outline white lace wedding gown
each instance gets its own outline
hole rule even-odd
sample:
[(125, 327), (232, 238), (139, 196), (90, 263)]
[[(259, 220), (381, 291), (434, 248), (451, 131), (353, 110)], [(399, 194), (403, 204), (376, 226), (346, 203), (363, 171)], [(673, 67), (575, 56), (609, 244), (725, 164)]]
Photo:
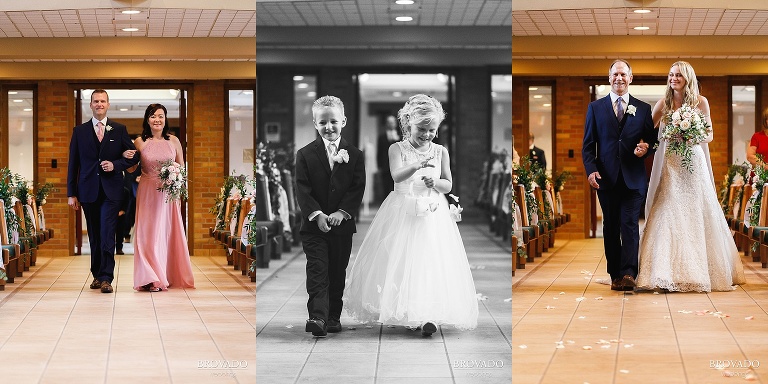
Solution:
[[(649, 191), (646, 202), (646, 224), (641, 236), (637, 282), (638, 287), (649, 289), (661, 288), (671, 291), (695, 291), (699, 292), (728, 291), (735, 289), (734, 285), (746, 283), (739, 254), (717, 198), (709, 157), (708, 144), (693, 145), (693, 173), (684, 168), (678, 155), (666, 156), (666, 142), (661, 141), (655, 155)], [(658, 131), (663, 130), (663, 122)]]
[[(450, 324), (461, 330), (473, 329), (477, 326), (478, 306), (475, 288), (465, 250), (457, 225), (449, 215), (448, 203), (444, 195), (428, 190), (421, 178), (424, 174), (438, 180), (441, 172), (442, 145), (430, 144), (429, 150), (423, 153), (417, 152), (407, 140), (399, 142), (403, 164), (418, 162), (429, 156), (435, 156), (430, 162), (436, 166), (421, 169), (408, 179), (395, 185), (394, 191), (389, 194), (377, 212), (353, 261), (348, 269), (345, 291), (343, 296), (344, 308), (354, 320), (363, 323), (380, 323), (390, 325), (419, 326), (428, 320), (438, 325)], [(414, 195), (425, 196), (430, 195), (438, 205), (437, 210), (426, 216), (407, 216), (404, 206), (412, 181)]]

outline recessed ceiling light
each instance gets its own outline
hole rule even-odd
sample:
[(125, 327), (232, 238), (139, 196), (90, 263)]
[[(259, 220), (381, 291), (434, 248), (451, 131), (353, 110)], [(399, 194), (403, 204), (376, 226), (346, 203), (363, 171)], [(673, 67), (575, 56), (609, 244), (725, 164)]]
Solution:
[(139, 10), (124, 10), (120, 13), (125, 14), (138, 14), (142, 12)]
[(637, 9), (632, 12), (642, 14), (649, 13), (652, 11), (648, 9)]
[(32, 111), (32, 108), (24, 108), (23, 111), (28, 112)]
[(134, 32), (139, 31), (139, 29), (134, 27), (131, 27), (127, 28), (122, 28), (122, 31), (129, 32)]
[(412, 0), (396, 0), (395, 3), (399, 5), (410, 5), (414, 4), (414, 1)]
[(304, 76), (298, 75), (297, 75), (293, 77), (293, 80), (296, 81), (300, 81), (304, 79)]
[(249, 95), (253, 94), (253, 91), (251, 90), (245, 90), (244, 89), (243, 94)]
[(632, 28), (635, 30), (649, 30), (650, 28), (651, 27), (643, 26), (639, 26)]
[(312, 98), (316, 97), (316, 92), (314, 91), (309, 91), (311, 92), (307, 92), (307, 96)]
[(532, 91), (538, 90), (538, 87), (529, 87), (529, 90)]
[(540, 98), (543, 98), (543, 96), (541, 95), (535, 95), (532, 97), (536, 99)]
[(402, 92), (396, 91), (392, 93), (393, 97), (402, 97)]
[(14, 99), (13, 102), (18, 103), (20, 103), (24, 101), (25, 100), (19, 99)]
[(395, 18), (396, 21), (401, 22), (409, 22), (413, 20), (413, 17), (409, 16), (399, 16)]
[(19, 93), (16, 91), (9, 91), (8, 94), (11, 95), (15, 95)]
[(128, 108), (119, 108), (119, 111), (124, 111), (122, 112), (128, 111)]
[(297, 86), (297, 88), (301, 89), (308, 88), (308, 84), (306, 83), (299, 83)]
[(544, 107), (551, 107), (551, 104), (550, 103), (546, 103), (541, 105)]

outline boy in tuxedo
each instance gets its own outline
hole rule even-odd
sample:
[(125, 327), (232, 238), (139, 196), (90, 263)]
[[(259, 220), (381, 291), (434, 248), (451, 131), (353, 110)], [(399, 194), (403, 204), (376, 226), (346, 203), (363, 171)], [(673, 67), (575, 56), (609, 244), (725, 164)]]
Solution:
[(296, 183), (297, 199), (302, 212), (306, 212), (301, 225), (302, 246), (307, 258), (306, 272), (307, 278), (306, 286), (309, 297), (307, 305), (309, 317), (304, 330), (320, 337), (326, 336), (328, 332), (340, 332), (342, 328), (340, 321), (346, 271), (352, 248), (352, 236), (356, 232), (355, 217), (361, 204), (365, 186), (364, 158), (361, 151), (340, 136), (346, 122), (342, 100), (332, 96), (324, 96), (315, 101), (312, 108), (314, 125), (320, 136), (315, 141), (300, 149), (296, 155)]

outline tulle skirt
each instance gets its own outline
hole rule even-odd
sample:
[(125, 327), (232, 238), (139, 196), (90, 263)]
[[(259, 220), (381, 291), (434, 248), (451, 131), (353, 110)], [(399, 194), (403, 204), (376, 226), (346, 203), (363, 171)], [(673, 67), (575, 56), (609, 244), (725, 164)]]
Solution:
[(391, 192), (382, 204), (365, 236), (359, 251), (347, 271), (347, 280), (343, 300), (346, 311), (357, 321), (363, 323), (380, 323), (390, 325), (418, 326), (427, 321), (445, 325), (450, 324), (461, 330), (473, 329), (477, 326), (478, 306), (475, 288), (465, 250), (457, 225), (449, 215), (448, 204), (443, 195), (432, 195), (438, 204), (437, 210), (426, 216), (406, 216), (405, 207), (406, 192)]

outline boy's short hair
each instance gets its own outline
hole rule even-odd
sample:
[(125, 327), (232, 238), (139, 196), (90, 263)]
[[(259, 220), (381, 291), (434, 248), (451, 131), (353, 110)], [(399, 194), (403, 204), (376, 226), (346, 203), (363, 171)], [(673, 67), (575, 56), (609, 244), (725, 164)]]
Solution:
[(339, 108), (341, 112), (342, 116), (345, 116), (344, 111), (344, 104), (339, 98), (334, 96), (326, 95), (315, 100), (312, 107), (313, 119), (316, 112), (322, 108), (331, 107)]

